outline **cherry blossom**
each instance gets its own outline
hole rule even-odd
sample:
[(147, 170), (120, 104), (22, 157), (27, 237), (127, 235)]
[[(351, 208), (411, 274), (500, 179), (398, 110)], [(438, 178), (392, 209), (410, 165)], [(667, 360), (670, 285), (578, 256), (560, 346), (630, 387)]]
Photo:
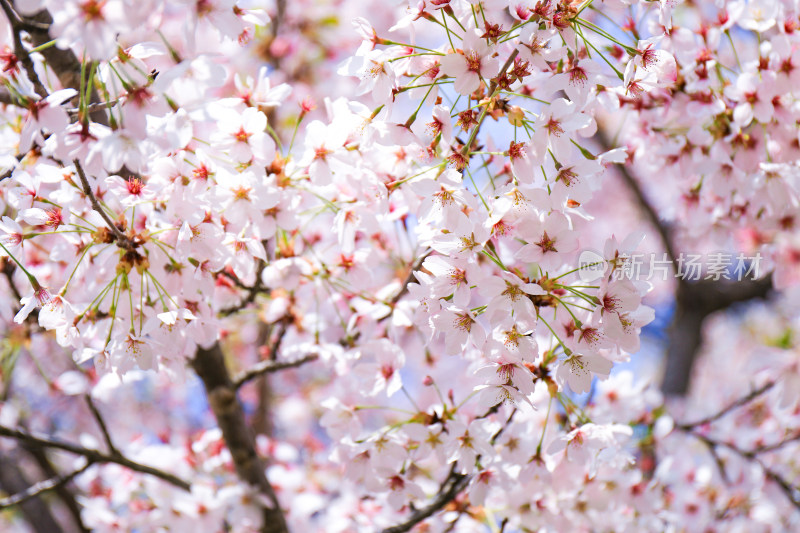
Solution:
[[(0, 457), (0, 509), (28, 499), (40, 512), (4, 512), (2, 531), (70, 529), (106, 531), (575, 531), (797, 530), (798, 368), (800, 146), (797, 133), (798, 11), (793, 2), (720, 0), (714, 3), (501, 1), (337, 2), (19, 0), (5, 3), (0, 40), (0, 145), (0, 332)], [(10, 488), (8, 478), (30, 482)]]

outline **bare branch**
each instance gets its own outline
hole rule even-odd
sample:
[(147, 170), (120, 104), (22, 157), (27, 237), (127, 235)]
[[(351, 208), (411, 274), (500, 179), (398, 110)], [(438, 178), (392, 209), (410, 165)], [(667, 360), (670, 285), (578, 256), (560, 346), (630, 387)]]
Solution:
[(255, 378), (261, 375), (275, 372), (291, 368), (295, 368), (318, 359), (318, 354), (310, 354), (299, 358), (288, 361), (279, 361), (265, 360), (260, 362), (254, 366), (242, 372), (235, 377), (233, 381), (234, 387), (238, 389), (245, 384)]
[(268, 499), (271, 507), (263, 506), (263, 516), (262, 533), (288, 533), (284, 516), (275, 493), (265, 474), (265, 466), (256, 451), (254, 437), (245, 422), (244, 412), (236, 394), (236, 389), (226, 366), (222, 350), (218, 342), (208, 349), (198, 348), (191, 365), (204, 384), (209, 403), (230, 453), (238, 476), (242, 481), (255, 488)]
[(777, 450), (789, 443), (800, 440), (800, 432), (771, 445), (761, 446), (751, 450), (743, 450), (731, 443), (718, 440), (699, 432), (698, 429), (719, 419), (736, 409), (746, 405), (771, 389), (775, 385), (775, 381), (769, 382), (730, 404), (718, 412), (693, 423), (675, 425), (676, 428), (697, 439), (705, 444), (716, 463), (724, 480), (728, 481), (724, 463), (718, 453), (719, 448), (726, 448), (745, 460), (755, 462), (762, 470), (767, 478), (777, 484), (794, 506), (800, 509), (800, 487), (794, 486), (778, 473), (770, 468), (760, 459), (759, 455)]
[(429, 250), (417, 257), (410, 267), (408, 274), (401, 287), (398, 291), (387, 303), (390, 308), (389, 312), (377, 320), (380, 322), (387, 319), (393, 315), (395, 306), (408, 291), (409, 285), (416, 280), (415, 273), (419, 271), (424, 260), (433, 253), (433, 250)]
[(67, 474), (58, 476), (36, 483), (23, 492), (18, 493), (6, 498), (0, 499), (0, 510), (9, 507), (21, 504), (46, 492), (57, 489), (64, 486), (77, 476), (84, 472), (94, 464), (89, 460), (84, 466)]
[(800, 493), (800, 487), (794, 486), (779, 474), (765, 465), (762, 461), (756, 459), (756, 461), (765, 473), (766, 477), (778, 485), (787, 498), (796, 508), (800, 509), (800, 498), (798, 498), (798, 493)]
[(410, 531), (414, 526), (430, 517), (443, 508), (458, 496), (458, 495), (468, 484), (470, 480), (469, 476), (457, 473), (454, 465), (448, 476), (442, 484), (436, 497), (431, 503), (424, 507), (413, 512), (407, 520), (400, 524), (382, 530), (382, 533), (404, 533)]
[(129, 238), (123, 234), (100, 205), (98, 200), (91, 188), (86, 175), (79, 161), (76, 158), (73, 162), (80, 179), (84, 193), (89, 199), (94, 210), (99, 213), (116, 238), (117, 245), (121, 248), (129, 250), (133, 248), (133, 244)]
[(84, 397), (88, 406), (100, 428), (106, 443), (112, 455), (121, 455), (119, 451), (114, 445), (109, 431), (104, 419), (94, 403), (90, 395), (86, 394)]
[(775, 451), (780, 449), (786, 445), (790, 443), (795, 442), (800, 440), (800, 432), (785, 438), (778, 442), (773, 444), (760, 446), (754, 449), (749, 451), (748, 454), (755, 455), (767, 453)]
[(0, 436), (12, 438), (31, 445), (61, 450), (85, 457), (92, 463), (112, 463), (120, 465), (134, 471), (154, 476), (184, 490), (190, 491), (191, 484), (170, 473), (133, 461), (122, 455), (112, 455), (63, 441), (42, 436), (38, 436), (20, 429), (10, 428), (0, 425)]
[[(428, 518), (443, 508), (452, 501), (464, 490), (471, 480), (471, 475), (456, 473), (456, 463), (453, 463), (449, 473), (440, 486), (436, 496), (429, 504), (422, 508), (414, 511), (408, 519), (400, 524), (385, 529), (380, 533), (404, 533), (411, 530), (414, 526)], [(510, 425), (518, 409), (514, 408), (503, 425), (490, 439), (490, 443), (494, 444), (506, 428)], [(477, 418), (482, 419), (497, 413), (502, 406), (502, 402), (492, 407), (485, 413)], [(480, 454), (476, 460), (480, 460)]]
[[(254, 302), (257, 295), (265, 289), (262, 282), (261, 276), (257, 275), (253, 286), (249, 287), (245, 285), (234, 275), (222, 269), (217, 275), (223, 275), (229, 279), (239, 288), (247, 291), (247, 295), (242, 301), (237, 304), (219, 311), (220, 316), (228, 316), (237, 312), (243, 309), (251, 303)], [(260, 259), (256, 268), (256, 272), (260, 273), (268, 263)], [(266, 250), (267, 239), (261, 241)]]
[(735, 409), (747, 404), (768, 391), (775, 385), (775, 381), (771, 381), (735, 401), (716, 413), (695, 422), (677, 425), (679, 428), (685, 431), (711, 423), (721, 418)]

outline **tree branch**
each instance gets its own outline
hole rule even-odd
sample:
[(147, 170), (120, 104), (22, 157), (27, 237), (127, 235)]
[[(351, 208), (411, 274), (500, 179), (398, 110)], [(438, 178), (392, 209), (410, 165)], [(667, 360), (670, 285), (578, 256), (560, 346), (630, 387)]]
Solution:
[(36, 93), (42, 98), (48, 97), (48, 93), (36, 73), (33, 62), (21, 39), (21, 31), (30, 31), (30, 28), (23, 26), (21, 17), (15, 11), (9, 0), (0, 0), (0, 6), (6, 15), (12, 28), (14, 44), (14, 54), (18, 57), (24, 68), (28, 78), (33, 85)]
[(704, 443), (708, 448), (710, 454), (715, 461), (723, 479), (728, 483), (728, 478), (723, 460), (718, 454), (717, 450), (721, 447), (726, 448), (745, 460), (755, 462), (762, 470), (767, 478), (776, 483), (793, 505), (800, 510), (800, 499), (796, 494), (800, 488), (792, 485), (786, 479), (763, 463), (759, 455), (777, 450), (789, 443), (800, 440), (800, 433), (797, 433), (774, 444), (762, 446), (749, 451), (740, 449), (736, 445), (715, 439), (699, 432), (698, 429), (719, 419), (736, 409), (745, 405), (770, 390), (776, 382), (769, 382), (733, 402), (716, 413), (693, 423), (675, 425), (676, 429), (680, 430)]
[[(453, 464), (448, 475), (441, 484), (436, 496), (432, 502), (423, 508), (414, 511), (408, 519), (400, 524), (385, 529), (380, 533), (404, 533), (409, 531), (417, 524), (428, 518), (443, 508), (457, 497), (462, 490), (469, 484), (472, 476), (456, 473), (456, 463)], [(503, 425), (490, 439), (492, 446), (512, 421), (518, 409), (514, 408)], [(504, 403), (500, 402), (489, 409), (482, 415), (476, 418), (482, 419), (497, 413)], [(480, 454), (475, 460), (480, 460)]]
[(122, 455), (114, 445), (109, 431), (104, 419), (94, 403), (90, 395), (86, 394), (84, 397), (88, 406), (100, 428), (107, 446), (112, 455)]
[(243, 385), (261, 375), (275, 372), (291, 368), (295, 368), (318, 359), (318, 354), (311, 354), (289, 361), (279, 361), (265, 360), (258, 363), (252, 367), (238, 374), (233, 380), (233, 385), (235, 389), (240, 389)]
[(408, 274), (401, 287), (398, 291), (387, 303), (390, 308), (389, 312), (377, 320), (380, 322), (386, 320), (393, 315), (395, 306), (408, 291), (409, 285), (416, 280), (415, 276), (415, 272), (419, 271), (424, 260), (433, 253), (433, 250), (428, 250), (416, 259), (410, 266)]
[(100, 205), (98, 200), (91, 188), (86, 175), (79, 161), (76, 158), (73, 162), (80, 179), (84, 193), (89, 199), (94, 210), (99, 213), (116, 238), (116, 242), (119, 247), (130, 251), (134, 246), (130, 239), (124, 235)]
[(57, 489), (64, 486), (76, 477), (87, 470), (93, 463), (89, 460), (84, 466), (69, 473), (64, 475), (59, 475), (34, 484), (24, 491), (14, 494), (9, 497), (0, 499), (0, 510), (9, 507), (21, 504), (46, 492)]
[(743, 459), (755, 462), (762, 470), (766, 478), (776, 483), (792, 504), (800, 510), (800, 500), (796, 495), (800, 488), (793, 485), (777, 472), (773, 470), (763, 463), (756, 453), (744, 451), (732, 444), (726, 442), (713, 439), (707, 436), (696, 433), (695, 431), (690, 430), (686, 433), (696, 438), (708, 446), (710, 452), (717, 462), (718, 466), (722, 469), (722, 476), (727, 477), (722, 464), (717, 455), (716, 449), (720, 447), (726, 448)]
[(430, 517), (440, 510), (457, 497), (460, 492), (467, 486), (470, 480), (469, 476), (457, 473), (454, 464), (448, 476), (442, 484), (436, 498), (428, 505), (413, 512), (407, 520), (397, 525), (382, 530), (382, 533), (405, 533), (411, 530), (414, 526)]
[[(746, 279), (737, 281), (721, 280), (702, 280), (694, 282), (676, 276), (677, 286), (675, 312), (668, 333), (668, 343), (665, 367), (661, 388), (665, 394), (683, 396), (688, 391), (695, 359), (702, 343), (702, 328), (705, 318), (712, 313), (725, 309), (736, 303), (766, 297), (772, 285), (771, 275), (758, 280)], [(623, 164), (616, 167), (627, 188), (633, 195), (645, 218), (656, 231), (676, 273), (678, 253), (673, 245), (671, 229), (658, 215), (656, 208), (647, 197), (638, 181)], [(601, 126), (595, 135), (595, 139), (601, 150), (606, 151), (613, 149), (612, 143)]]
[(243, 481), (256, 489), (267, 498), (271, 506), (263, 506), (263, 516), (262, 533), (289, 533), (276, 495), (265, 474), (265, 466), (257, 454), (253, 435), (246, 424), (243, 410), (236, 393), (236, 388), (229, 374), (220, 345), (216, 343), (209, 349), (199, 348), (191, 364), (204, 384), (210, 405), (231, 455), (237, 475)]
[[(82, 533), (90, 533), (90, 531), (83, 522), (81, 516), (81, 506), (77, 503), (74, 493), (65, 485), (55, 487), (54, 490), (57, 496), (64, 504), (72, 517), (76, 530)], [(57, 472), (47, 456), (45, 449), (40, 447), (23, 444), (22, 446), (34, 459), (38, 464), (45, 476), (51, 478), (57, 476)]]
[[(49, 67), (53, 70), (64, 88), (72, 88), (80, 91), (81, 83), (81, 63), (70, 49), (62, 49), (57, 46), (51, 46), (39, 50)], [(52, 40), (49, 31), (49, 27), (52, 22), (52, 17), (46, 9), (23, 21), (30, 36), (34, 47), (38, 47)], [(100, 108), (90, 112), (91, 121), (107, 126), (109, 121), (104, 109)], [(96, 89), (92, 89), (89, 99), (89, 104), (101, 102)]]
[(158, 469), (135, 462), (122, 455), (108, 454), (63, 441), (42, 436), (38, 436), (19, 429), (0, 426), (0, 436), (12, 438), (31, 445), (61, 450), (85, 457), (92, 463), (114, 463), (134, 471), (154, 476), (184, 490), (190, 491), (191, 484), (174, 475)]
[[(61, 533), (63, 529), (55, 519), (49, 507), (41, 498), (34, 497), (18, 505), (21, 513), (34, 533)], [(25, 477), (14, 457), (9, 453), (0, 454), (0, 488), (6, 492), (11, 494), (23, 491), (29, 487), (30, 483)]]
[(748, 403), (770, 390), (775, 384), (774, 380), (754, 390), (745, 396), (738, 399), (716, 413), (694, 422), (678, 425), (679, 428), (685, 431), (689, 431), (693, 429), (713, 422), (721, 418), (735, 409)]

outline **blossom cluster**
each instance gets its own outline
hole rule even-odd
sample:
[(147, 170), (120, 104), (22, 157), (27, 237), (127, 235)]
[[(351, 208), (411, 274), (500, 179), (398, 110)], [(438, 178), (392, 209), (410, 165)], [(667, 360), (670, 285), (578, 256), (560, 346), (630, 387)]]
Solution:
[[(198, 354), (222, 345), (244, 377), (236, 383), (259, 436), (254, 442), (289, 528), (298, 531), (371, 531), (413, 519), (417, 511), (450, 494), (431, 514), (430, 530), (694, 530), (719, 520), (740, 528), (789, 529), (800, 520), (792, 487), (798, 423), (797, 353), (792, 333), (752, 343), (781, 360), (747, 383), (731, 378), (723, 392), (673, 406), (646, 380), (619, 368), (640, 350), (642, 331), (656, 316), (644, 300), (652, 285), (624, 275), (646, 234), (603, 226), (624, 199), (612, 194), (618, 164), (646, 177), (647, 193), (662, 199), (682, 242), (763, 256), (779, 290), (800, 279), (795, 89), (798, 14), (788, 1), (718, 1), (719, 15), (665, 1), (421, 1), (410, 6), (374, 2), (375, 19), (334, 25), (351, 48), (332, 51), (336, 63), (310, 53), (324, 31), (314, 2), (198, 1), (3, 0), (8, 23), (0, 35), (4, 44), (0, 250), (3, 278), (3, 391), (19, 381), (47, 386), (0, 402), (0, 425), (48, 430), (49, 413), (28, 407), (66, 395), (75, 423), (62, 428), (92, 448), (116, 444), (126, 457), (190, 480), (190, 489), (117, 464), (90, 465), (76, 477), (84, 523), (93, 530), (260, 530), (269, 494), (245, 482), (228, 436), (204, 415), (188, 421)], [(115, 416), (101, 432), (74, 400), (82, 395), (137, 421)], [(247, 367), (267, 363), (290, 367), (317, 360), (276, 380), (249, 385)], [(763, 413), (693, 419), (750, 393), (738, 406), (764, 401)], [(745, 421), (754, 428), (731, 441), (720, 437)], [(593, 263), (582, 262), (580, 249), (603, 248)], [(366, 3), (345, 0), (341, 13), (354, 13)], [(796, 332), (792, 317), (769, 318)], [(222, 402), (213, 388), (206, 391), (213, 409)], [(714, 333), (728, 347), (733, 335)]]

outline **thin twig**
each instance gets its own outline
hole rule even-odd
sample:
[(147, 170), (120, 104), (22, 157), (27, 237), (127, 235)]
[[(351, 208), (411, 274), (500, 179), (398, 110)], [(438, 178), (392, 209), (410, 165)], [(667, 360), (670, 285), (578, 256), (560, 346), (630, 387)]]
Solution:
[(725, 483), (729, 485), (730, 481), (724, 462), (717, 452), (717, 443), (711, 439), (703, 435), (692, 433), (693, 436), (702, 442), (707, 446), (708, 450), (715, 462), (722, 478)]
[(726, 448), (742, 458), (757, 463), (762, 470), (767, 478), (776, 483), (785, 494), (788, 500), (796, 507), (800, 510), (800, 499), (796, 498), (796, 493), (800, 491), (800, 487), (795, 487), (779, 474), (766, 465), (751, 451), (744, 451), (732, 444), (722, 441), (715, 440), (706, 436), (700, 435), (692, 431), (686, 432), (706, 444), (712, 452), (712, 456), (716, 456), (716, 452), (715, 448), (722, 447)]
[[(397, 525), (385, 529), (380, 533), (404, 533), (410, 531), (414, 526), (428, 518), (443, 508), (457, 497), (460, 493), (470, 482), (472, 476), (456, 472), (457, 463), (453, 463), (447, 476), (440, 486), (436, 497), (425, 507), (415, 510), (407, 520)], [(493, 445), (502, 433), (510, 424), (518, 409), (514, 408), (501, 428), (489, 440)], [(476, 419), (482, 419), (498, 412), (503, 403), (501, 402), (492, 407)], [(480, 460), (480, 454), (475, 461)]]
[[(249, 287), (241, 283), (239, 278), (224, 270), (217, 274), (222, 275), (231, 280), (236, 287), (247, 291), (247, 296), (237, 304), (220, 310), (219, 314), (224, 317), (229, 316), (243, 309), (251, 303), (254, 302), (257, 295), (265, 289), (262, 282), (261, 276), (257, 275), (253, 286)], [(259, 273), (264, 269), (267, 263), (260, 259), (256, 268), (256, 272)], [(261, 242), (266, 247), (266, 239)]]
[(800, 490), (800, 487), (791, 485), (788, 481), (779, 474), (765, 465), (762, 461), (756, 458), (755, 460), (763, 470), (767, 478), (776, 483), (783, 492), (787, 498), (796, 508), (800, 509), (800, 500), (797, 495)]
[(711, 423), (721, 418), (733, 410), (746, 404), (752, 401), (769, 390), (775, 385), (774, 380), (754, 390), (745, 396), (738, 399), (716, 413), (708, 416), (700, 420), (690, 423), (682, 424), (677, 427), (683, 430), (688, 430)]
[(788, 444), (800, 440), (800, 432), (799, 432), (791, 436), (785, 438), (778, 442), (773, 444), (760, 446), (751, 450), (747, 453), (754, 455), (772, 452), (778, 450)]
[[(493, 80), (488, 90), (489, 100), (483, 110), (476, 124), (470, 134), (466, 143), (462, 149), (461, 154), (466, 157), (468, 157), (472, 143), (477, 136), (487, 113), (488, 106), (494, 96), (495, 91), (497, 90), (498, 84), (496, 80)], [(510, 55), (498, 73), (498, 77), (504, 74), (513, 63), (520, 51), (516, 48)]]
[(698, 429), (719, 419), (737, 408), (744, 406), (769, 390), (774, 386), (776, 382), (769, 382), (764, 385), (733, 402), (718, 412), (693, 423), (675, 425), (676, 428), (704, 443), (708, 448), (709, 452), (716, 463), (724, 481), (728, 482), (727, 474), (724, 463), (716, 450), (721, 447), (726, 448), (743, 459), (755, 462), (762, 470), (767, 478), (776, 483), (793, 505), (800, 510), (800, 500), (796, 495), (800, 487), (795, 487), (779, 474), (763, 463), (758, 455), (777, 450), (786, 444), (800, 439), (800, 432), (777, 443), (758, 447), (749, 451), (741, 449), (734, 444), (718, 440), (698, 432)]
[(85, 398), (86, 402), (100, 428), (107, 446), (112, 455), (122, 455), (114, 445), (109, 431), (104, 419), (94, 403), (90, 395), (86, 393)]
[(135, 462), (122, 455), (112, 455), (63, 441), (49, 438), (44, 436), (38, 436), (22, 430), (0, 426), (0, 436), (16, 439), (25, 443), (48, 448), (58, 449), (82, 456), (95, 463), (114, 463), (125, 467), (131, 470), (156, 477), (189, 492), (191, 484), (174, 475), (152, 467)]
[(394, 312), (395, 306), (408, 291), (410, 284), (416, 280), (415, 273), (419, 271), (424, 260), (433, 253), (433, 250), (429, 250), (424, 253), (415, 259), (410, 268), (407, 276), (397, 293), (386, 303), (390, 308), (386, 314), (377, 320), (381, 322), (391, 317)]
[(79, 161), (76, 159), (73, 161), (83, 187), (84, 194), (88, 197), (94, 210), (99, 213), (116, 238), (118, 246), (125, 249), (133, 249), (133, 244), (121, 231), (102, 208), (92, 190), (85, 173)]
[(497, 440), (511, 423), (513, 418), (517, 412), (517, 408), (514, 408), (509, 415), (506, 421), (495, 433), (491, 438), (490, 441), (491, 444), (495, 444)]
[[(110, 101), (104, 102), (97, 102), (91, 103), (86, 105), (86, 112), (91, 113), (97, 111), (109, 109), (116, 105), (120, 102), (119, 98)], [(66, 111), (72, 116), (78, 116), (81, 111), (79, 108), (71, 108)]]
[(407, 520), (397, 525), (384, 529), (381, 533), (405, 533), (411, 530), (414, 526), (428, 518), (440, 510), (457, 497), (460, 492), (466, 487), (470, 480), (470, 476), (455, 472), (455, 468), (451, 468), (450, 473), (443, 483), (435, 499), (428, 505), (413, 512)]
[(14, 494), (8, 497), (0, 499), (0, 510), (23, 503), (40, 495), (46, 492), (57, 489), (66, 485), (73, 479), (85, 471), (95, 463), (88, 461), (84, 466), (65, 475), (60, 475), (37, 483), (22, 492)]
[[(54, 489), (56, 495), (64, 504), (68, 510), (73, 520), (75, 526), (75, 530), (81, 533), (91, 533), (89, 529), (84, 523), (81, 516), (81, 508), (77, 501), (74, 493), (68, 486), (62, 485)], [(41, 447), (28, 445), (23, 443), (22, 446), (35, 460), (46, 477), (51, 478), (55, 477), (59, 474), (47, 456), (47, 450)]]
[(319, 356), (318, 354), (310, 354), (297, 359), (289, 361), (280, 361), (266, 360), (262, 361), (250, 368), (240, 373), (234, 378), (233, 382), (236, 389), (240, 388), (245, 384), (258, 376), (291, 368), (295, 368), (303, 365), (309, 362), (317, 360)]

